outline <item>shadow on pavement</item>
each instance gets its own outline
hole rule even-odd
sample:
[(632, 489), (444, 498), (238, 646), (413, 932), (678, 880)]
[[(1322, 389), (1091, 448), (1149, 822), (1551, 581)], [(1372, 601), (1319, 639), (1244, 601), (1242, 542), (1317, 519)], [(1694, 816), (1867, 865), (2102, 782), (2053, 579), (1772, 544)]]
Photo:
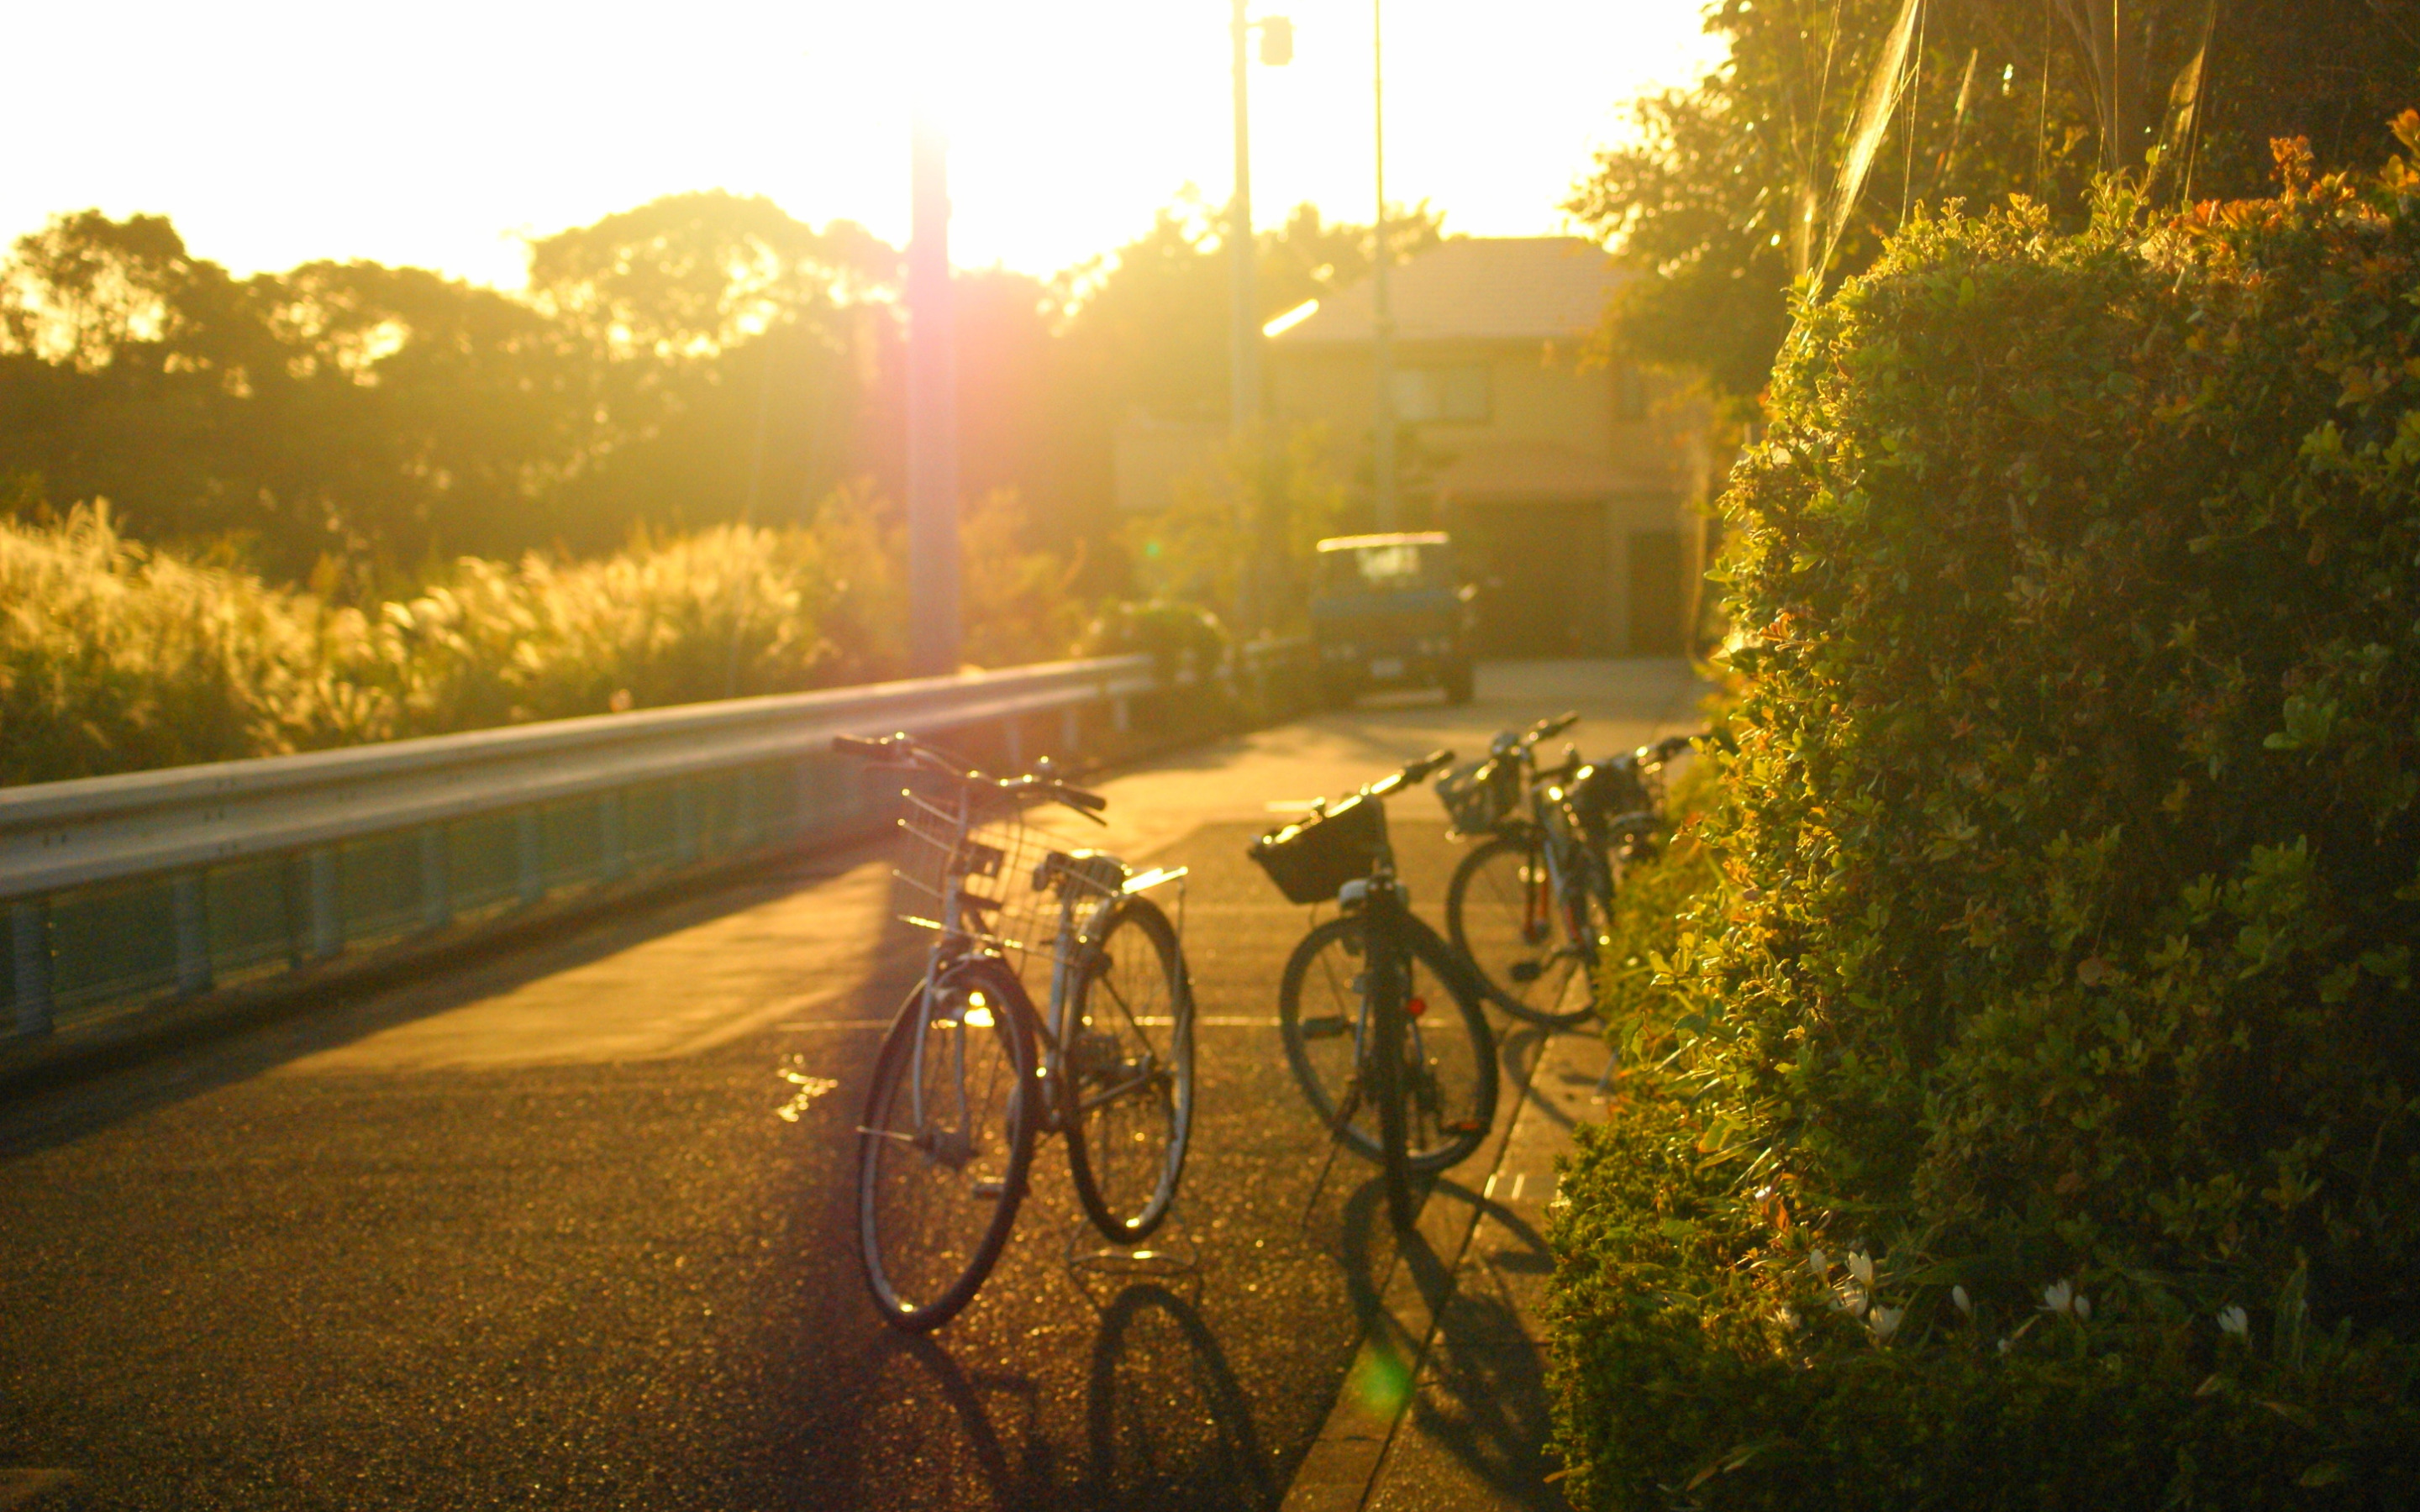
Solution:
[[(0, 1108), (0, 1158), (62, 1146), (126, 1120), (256, 1076), (301, 1058), (473, 1003), (822, 884), (885, 854), (888, 840), (779, 862), (737, 876), (714, 879), (690, 892), (563, 925), (500, 948), (473, 949), (458, 962), (435, 965), (417, 982), (330, 988), (325, 1001), (304, 1000), (294, 1011), (104, 1074), (23, 1094)], [(877, 1000), (896, 1001), (900, 951), (923, 943), (923, 933), (887, 918), (884, 936), (875, 950)]]
[(899, 1506), (1079, 1509), (1083, 1512), (1183, 1512), (1189, 1508), (1257, 1511), (1277, 1507), (1282, 1489), (1256, 1432), (1250, 1404), (1221, 1346), (1192, 1303), (1159, 1279), (1125, 1285), (1099, 1311), (1085, 1389), (1082, 1443), (1052, 1443), (1041, 1427), (1040, 1389), (1027, 1374), (966, 1370), (947, 1347), (930, 1337), (891, 1337), (879, 1343), (870, 1375), (896, 1409), (883, 1431), (892, 1450), (861, 1467), (861, 1499)]
[[(1465, 1257), (1459, 1281), (1421, 1231), (1397, 1235), (1386, 1216), (1383, 1182), (1373, 1176), (1357, 1190), (1345, 1207), (1342, 1251), (1355, 1307), (1376, 1350), (1346, 1389), (1378, 1409), (1407, 1408), (1409, 1420), (1397, 1430), (1394, 1456), (1404, 1452), (1404, 1435), (1417, 1430), (1424, 1452), (1448, 1454), (1506, 1504), (1550, 1512), (1568, 1506), (1551, 1475), (1560, 1467), (1544, 1452), (1552, 1431), (1552, 1402), (1538, 1349), (1525, 1335), (1520, 1315), (1507, 1298), (1489, 1294), (1488, 1281), (1497, 1272), (1533, 1276), (1552, 1271), (1552, 1256), (1544, 1235), (1515, 1212), (1450, 1180), (1435, 1180), (1424, 1204), (1443, 1202), (1469, 1209), (1492, 1252), (1483, 1267)], [(1385, 1306), (1390, 1257), (1404, 1265), (1420, 1299), (1419, 1314), (1436, 1319), (1423, 1359), (1419, 1339)], [(1459, 1219), (1444, 1228), (1459, 1233), (1466, 1225)]]

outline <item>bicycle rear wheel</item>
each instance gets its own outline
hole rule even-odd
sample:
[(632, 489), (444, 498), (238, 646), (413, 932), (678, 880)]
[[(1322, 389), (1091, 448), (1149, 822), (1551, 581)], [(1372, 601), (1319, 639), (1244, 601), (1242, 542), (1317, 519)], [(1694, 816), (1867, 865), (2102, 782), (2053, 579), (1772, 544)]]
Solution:
[(1028, 1038), (1016, 1011), (993, 992), (960, 982), (920, 991), (889, 1032), (877, 1058), (859, 1139), (859, 1220), (861, 1257), (871, 1292), (886, 1321), (907, 1332), (926, 1332), (946, 1322), (970, 1301), (1003, 1249), (1026, 1185), (1034, 1137)]
[(1557, 899), (1540, 837), (1531, 834), (1495, 836), (1465, 855), (1449, 885), (1445, 913), (1450, 939), (1479, 971), (1490, 1000), (1516, 1018), (1546, 1027), (1569, 1027), (1585, 1022), (1594, 1013), (1598, 952), (1608, 931), (1609, 906), (1595, 885), (1567, 884), (1568, 897)]
[(1134, 1243), (1148, 1236), (1169, 1211), (1186, 1159), (1193, 1103), (1194, 1010), (1179, 943), (1166, 913), (1148, 899), (1135, 897), (1120, 902), (1078, 964), (1070, 1008), (1060, 1097), (1073, 1181), (1080, 1203), (1095, 1227), (1114, 1242)]
[[(1363, 919), (1354, 916), (1326, 920), (1306, 934), (1286, 964), (1279, 991), (1280, 1029), (1289, 1062), (1313, 1110), (1357, 1155), (1378, 1162), (1385, 1154), (1374, 1076), (1375, 1032), (1366, 963)], [(1408, 1168), (1428, 1173), (1453, 1165), (1474, 1151), (1493, 1121), (1497, 1091), (1493, 1035), (1476, 1000), (1454, 991), (1455, 967), (1442, 940), (1421, 928), (1407, 938), (1407, 1012), (1399, 1054)]]

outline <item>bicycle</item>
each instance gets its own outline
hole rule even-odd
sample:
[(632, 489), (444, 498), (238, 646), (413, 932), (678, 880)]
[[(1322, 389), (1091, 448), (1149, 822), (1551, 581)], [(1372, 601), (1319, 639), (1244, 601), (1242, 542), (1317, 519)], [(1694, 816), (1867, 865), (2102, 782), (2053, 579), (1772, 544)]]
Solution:
[[(1105, 852), (1063, 848), (1026, 819), (1034, 807), (1056, 804), (1095, 822), (1107, 800), (1043, 772), (1003, 779), (962, 768), (944, 752), (903, 735), (835, 738), (832, 748), (906, 770), (902, 882), (935, 916), (904, 918), (933, 933), (923, 975), (883, 1039), (857, 1134), (860, 1256), (870, 1290), (886, 1321), (908, 1333), (937, 1329), (967, 1305), (999, 1259), (1025, 1193), (1038, 1136), (1065, 1133), (1073, 1185), (1088, 1219), (1114, 1243), (1138, 1244), (1164, 1220), (1175, 1195), (1189, 1139), (1194, 1084), (1194, 1005), (1178, 927), (1144, 891), (1186, 877), (1183, 867), (1137, 872)], [(1047, 1013), (1037, 1009), (1024, 980), (1031, 963), (1048, 961)]]
[(1572, 750), (1556, 768), (1539, 768), (1535, 746), (1576, 722), (1577, 714), (1565, 714), (1494, 738), (1488, 762), (1441, 778), (1437, 788), (1458, 832), (1487, 836), (1458, 863), (1449, 886), (1445, 910), (1449, 936), (1479, 974), (1488, 999), (1516, 1018), (1548, 1028), (1571, 1028), (1592, 1016), (1602, 952), (1610, 932), (1612, 898), (1623, 868), (1646, 855), (1662, 820), (1662, 770), (1692, 737), (1672, 737), (1605, 762), (1582, 764)]
[(1447, 1168), (1472, 1154), (1493, 1125), (1497, 1092), (1495, 1041), (1481, 1005), (1482, 990), (1467, 963), (1412, 911), (1399, 879), (1386, 825), (1385, 799), (1450, 763), (1452, 753), (1440, 750), (1258, 840), (1248, 852), (1291, 902), (1307, 905), (1337, 901), (1341, 915), (1314, 925), (1288, 957), (1279, 987), (1280, 1029), (1289, 1064), (1308, 1101), (1339, 1144), (1380, 1165), (1393, 1222), (1407, 1228), (1416, 1215), (1410, 1179)]

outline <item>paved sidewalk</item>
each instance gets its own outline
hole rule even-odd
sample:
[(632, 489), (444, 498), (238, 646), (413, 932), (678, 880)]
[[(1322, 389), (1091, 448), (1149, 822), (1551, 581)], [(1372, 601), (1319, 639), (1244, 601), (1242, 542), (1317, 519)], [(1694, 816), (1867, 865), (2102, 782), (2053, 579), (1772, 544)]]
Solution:
[(1478, 1188), (1441, 1181), (1423, 1209), (1418, 1237), (1406, 1240), (1340, 1398), (1288, 1493), (1284, 1512), (1405, 1512), (1416, 1508), (1559, 1510), (1567, 1505), (1552, 1478), (1559, 1468), (1544, 1451), (1552, 1416), (1544, 1370), (1543, 1309), (1552, 1261), (1544, 1237), (1546, 1205), (1555, 1193), (1555, 1156), (1570, 1148), (1574, 1125), (1593, 1116), (1608, 1052), (1604, 1041), (1591, 1032), (1559, 1034), (1521, 1057), (1532, 1066), (1497, 1145)]

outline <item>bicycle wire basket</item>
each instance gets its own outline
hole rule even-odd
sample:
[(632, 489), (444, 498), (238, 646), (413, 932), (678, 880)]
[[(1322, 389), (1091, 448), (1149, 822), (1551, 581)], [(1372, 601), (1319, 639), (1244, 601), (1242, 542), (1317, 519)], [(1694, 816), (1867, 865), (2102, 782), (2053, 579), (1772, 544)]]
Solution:
[(1482, 834), (1518, 811), (1522, 802), (1520, 763), (1510, 756), (1463, 764), (1437, 777), (1434, 788), (1448, 812), (1453, 829), (1460, 835)]
[(898, 821), (904, 839), (894, 875), (900, 887), (901, 921), (926, 930), (944, 931), (954, 888), (959, 903), (956, 937), (970, 948), (997, 952), (1026, 985), (1029, 960), (1049, 961), (1058, 940), (1060, 910), (1071, 896), (1079, 921), (1094, 902), (1124, 890), (1125, 867), (1033, 822), (1030, 804), (976, 787), (927, 794), (911, 787), (903, 793), (905, 810)]
[(1264, 870), (1290, 903), (1306, 905), (1332, 902), (1345, 883), (1371, 875), (1374, 861), (1387, 851), (1387, 832), (1383, 802), (1357, 795), (1261, 837), (1246, 852)]

